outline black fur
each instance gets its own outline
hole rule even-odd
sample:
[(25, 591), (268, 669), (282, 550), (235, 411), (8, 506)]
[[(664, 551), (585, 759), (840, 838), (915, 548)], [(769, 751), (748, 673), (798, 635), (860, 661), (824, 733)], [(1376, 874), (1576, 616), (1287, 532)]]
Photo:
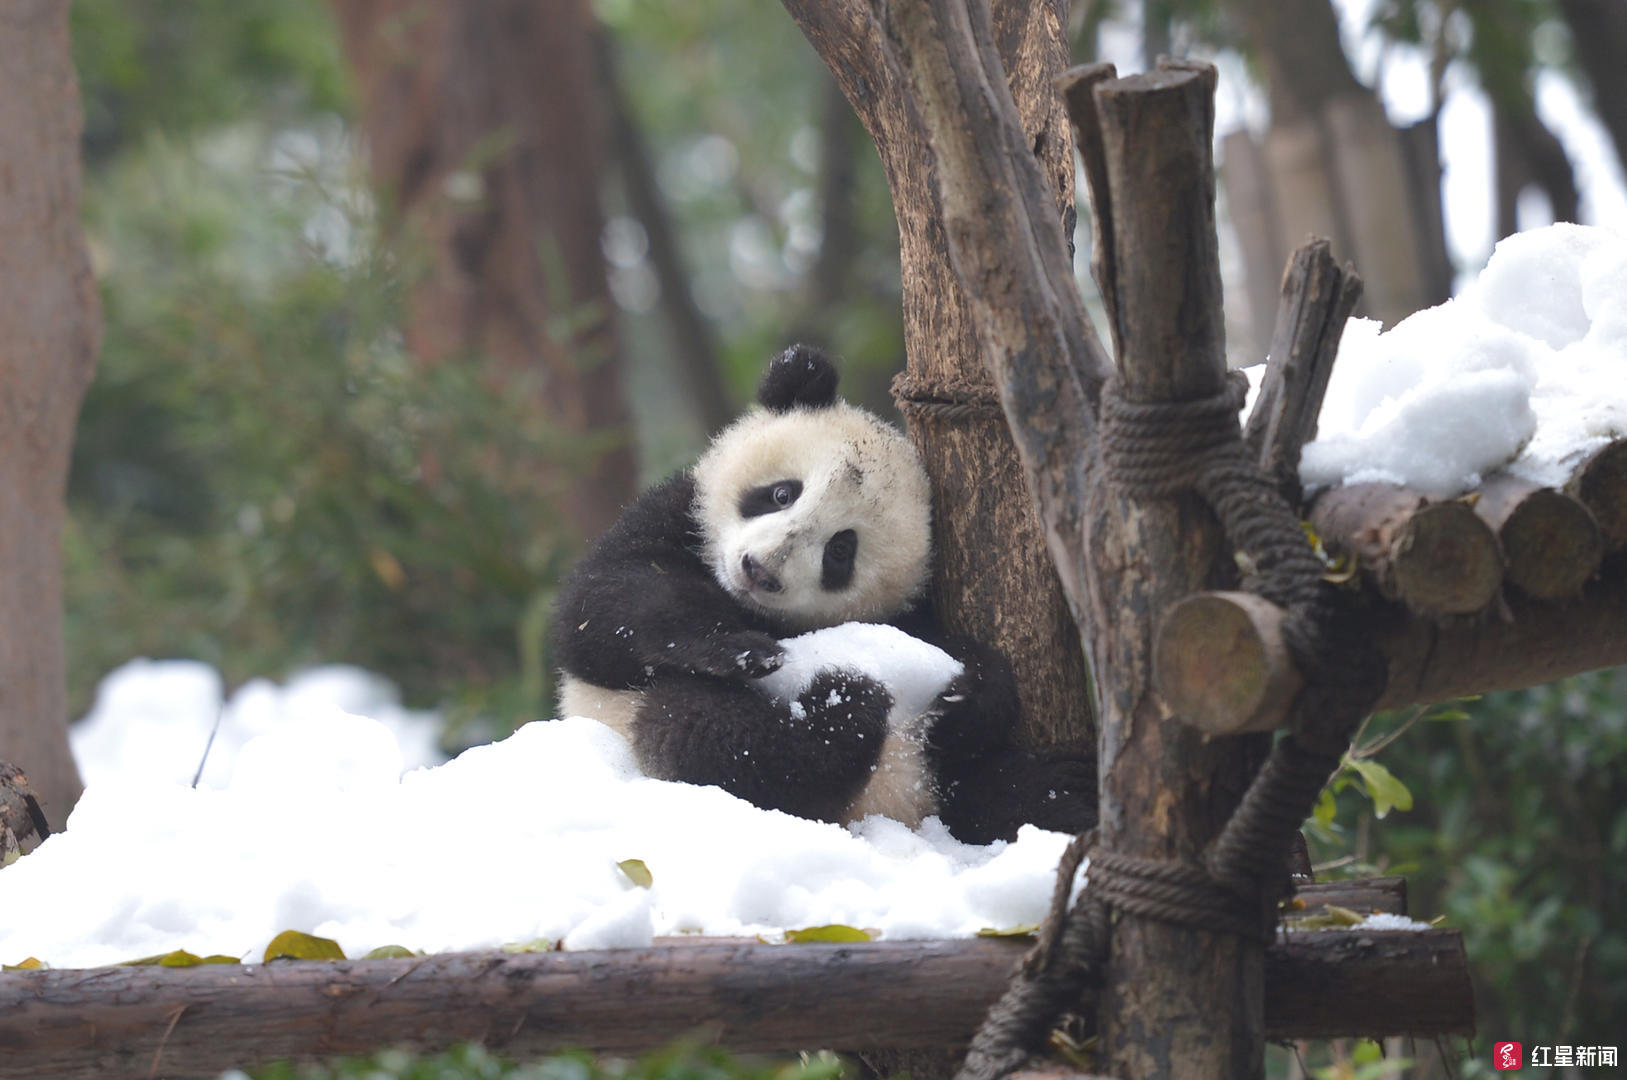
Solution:
[[(703, 561), (704, 542), (693, 514), (694, 480), (687, 470), (653, 488), (636, 501), (586, 555), (561, 589), (552, 630), (553, 655), (565, 672), (600, 687), (645, 691), (631, 734), (639, 761), (649, 775), (722, 787), (758, 805), (817, 819), (840, 820), (871, 778), (885, 737), (890, 698), (884, 688), (864, 677), (842, 672), (823, 672), (799, 698), (801, 715), (755, 690), (748, 681), (777, 669), (784, 660), (778, 640), (794, 631), (731, 598)], [(949, 651), (966, 669), (940, 697), (927, 741), (927, 765), (937, 784), (937, 808), (949, 831), (964, 841), (982, 843), (1012, 836), (1023, 822), (1074, 833), (1095, 824), (1094, 769), (1088, 753), (1022, 750), (1013, 740), (1019, 702), (1009, 665), (994, 650), (946, 635), (924, 606), (891, 620), (903, 630)], [(759, 396), (771, 410), (833, 402), (836, 375), (822, 355), (799, 348), (789, 350), (772, 364)], [(825, 571), (832, 580), (842, 577), (841, 552)]]
[(780, 511), (794, 504), (800, 496), (803, 486), (800, 480), (788, 479), (750, 489), (741, 495), (737, 508), (742, 518), (750, 518)]
[(667, 675), (703, 675), (732, 680), (760, 677), (779, 668), (784, 654), (776, 639), (787, 631), (736, 602), (717, 582), (701, 558), (702, 543), (691, 515), (695, 483), (686, 471), (654, 487), (633, 503), (588, 553), (566, 582), (556, 606), (553, 631), (553, 654), (562, 669), (593, 684), (611, 688), (644, 688)]
[(847, 588), (851, 584), (854, 573), (857, 550), (857, 536), (854, 530), (844, 529), (833, 535), (826, 543), (822, 557), (821, 576), (821, 588), (829, 593)]
[(773, 360), (758, 389), (758, 401), (766, 408), (775, 412), (785, 412), (797, 406), (816, 407), (830, 406), (836, 399), (837, 373), (831, 362), (821, 351), (806, 345), (793, 345)]
[(741, 682), (701, 677), (680, 677), (662, 681), (649, 691), (634, 722), (634, 742), (647, 773), (662, 778), (719, 786), (759, 806), (822, 820), (838, 820), (863, 789), (885, 741), (891, 697), (883, 687), (866, 677), (838, 671), (821, 672), (798, 698), (801, 716)]

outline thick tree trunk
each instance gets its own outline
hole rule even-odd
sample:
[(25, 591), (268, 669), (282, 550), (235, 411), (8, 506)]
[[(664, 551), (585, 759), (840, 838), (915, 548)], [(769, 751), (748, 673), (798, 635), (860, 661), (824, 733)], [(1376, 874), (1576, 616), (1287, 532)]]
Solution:
[[(1079, 636), (1052, 564), (1009, 432), (1001, 416), (962, 287), (951, 262), (934, 162), (906, 73), (889, 47), (870, 5), (860, 0), (785, 0), (785, 5), (832, 71), (875, 142), (892, 191), (900, 233), (907, 384), (925, 399), (926, 409), (901, 403), (933, 484), (938, 562), (932, 597), (943, 618), (955, 630), (996, 646), (1010, 658), (1016, 671), (1028, 733), (1037, 740), (1081, 739), (1091, 735), (1089, 682)], [(1040, 162), (1059, 219), (1072, 204), (1072, 158), (1065, 117), (1050, 82), (1066, 64), (1066, 4), (1056, 0), (1029, 4), (1006, 0), (994, 4), (994, 35), (1031, 150)], [(931, 408), (932, 401), (970, 405), (955, 415)]]
[(422, 240), (428, 258), (412, 288), (406, 336), (413, 351), (427, 362), (482, 356), (496, 371), (540, 372), (544, 381), (538, 400), (582, 452), (564, 477), (551, 477), (548, 463), (538, 461), (539, 475), (563, 486), (569, 517), (588, 538), (606, 529), (635, 491), (637, 467), (600, 241), (603, 218), (598, 196), (604, 155), (596, 108), (590, 14), (586, 0), (567, 0), (541, 5), (524, 0), (334, 0), (346, 50), (362, 99), (364, 133), (389, 220), (410, 240)]
[(74, 426), (83, 393), (91, 377), (101, 333), (100, 306), (79, 221), (81, 105), (70, 53), (67, 0), (14, 0), (0, 15), (0, 757), (25, 770), (51, 824), (59, 828), (83, 789), (68, 747), (62, 619), (61, 527)]
[[(1297, 0), (1285, 5), (1262, 0), (1228, 0), (1222, 6), (1254, 48), (1264, 68), (1273, 119), (1262, 150), (1272, 178), (1269, 195), (1245, 195), (1241, 177), (1227, 181), (1231, 198), (1244, 206), (1263, 198), (1275, 202), (1276, 232), (1287, 245), (1299, 244), (1312, 235), (1332, 238), (1338, 256), (1353, 259), (1367, 284), (1363, 312), (1390, 323), (1446, 299), (1450, 292), (1450, 266), (1444, 264), (1438, 169), (1433, 162), (1411, 161), (1411, 148), (1423, 141), (1391, 126), (1376, 95), (1357, 80), (1340, 45), (1336, 14), (1327, 0)], [(1270, 265), (1280, 267), (1289, 253), (1281, 249)], [(1256, 336), (1263, 338), (1269, 327), (1257, 321)]]
[[(282, 1058), (310, 1060), (395, 1046), (429, 1052), (472, 1040), (518, 1060), (571, 1048), (632, 1055), (696, 1034), (737, 1051), (790, 1051), (833, 1046), (849, 1050), (913, 1048), (944, 1056), (947, 1048), (963, 1047), (1022, 952), (1021, 943), (982, 939), (836, 946), (693, 941), (605, 952), (522, 954), (445, 954), (414, 959), (277, 963), (261, 966), (131, 967), (0, 974), (0, 1054), (8, 1080), (142, 1076), (205, 1077)], [(1472, 1030), (1472, 1001), (1461, 939), (1454, 931), (1322, 932), (1288, 933), (1269, 950), (1267, 1031), (1275, 1038), (1394, 1033), (1438, 1035)]]

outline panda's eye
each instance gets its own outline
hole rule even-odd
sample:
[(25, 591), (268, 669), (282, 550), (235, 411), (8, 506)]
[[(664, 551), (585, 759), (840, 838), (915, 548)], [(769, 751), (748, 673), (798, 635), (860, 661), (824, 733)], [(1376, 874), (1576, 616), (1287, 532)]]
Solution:
[(787, 479), (751, 488), (741, 494), (738, 505), (740, 515), (744, 518), (752, 518), (777, 512), (794, 504), (800, 496), (803, 486), (801, 480)]
[(821, 587), (826, 591), (837, 591), (845, 588), (852, 582), (857, 545), (857, 536), (854, 530), (848, 529), (836, 533), (827, 541), (823, 554), (821, 573)]

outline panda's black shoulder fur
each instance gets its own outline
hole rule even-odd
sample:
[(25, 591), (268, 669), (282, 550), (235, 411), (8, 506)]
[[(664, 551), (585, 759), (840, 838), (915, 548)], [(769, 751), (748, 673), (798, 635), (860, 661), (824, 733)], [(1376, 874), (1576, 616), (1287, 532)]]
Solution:
[(668, 672), (742, 677), (765, 674), (775, 669), (782, 651), (775, 638), (783, 631), (733, 599), (718, 583), (702, 559), (703, 542), (693, 517), (694, 480), (686, 469), (642, 494), (589, 550), (565, 582), (556, 603), (552, 636), (553, 657), (563, 671), (601, 687), (637, 689)]
[(838, 374), (832, 362), (818, 349), (801, 344), (792, 346), (774, 358), (758, 387), (757, 398), (764, 407), (775, 412), (786, 412), (798, 406), (818, 408), (831, 406), (836, 400)]

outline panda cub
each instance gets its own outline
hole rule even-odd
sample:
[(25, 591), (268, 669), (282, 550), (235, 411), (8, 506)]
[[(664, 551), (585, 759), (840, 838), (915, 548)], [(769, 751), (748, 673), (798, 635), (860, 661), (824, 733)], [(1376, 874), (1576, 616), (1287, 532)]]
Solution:
[[(836, 396), (837, 374), (828, 359), (811, 348), (796, 345), (773, 361), (757, 392), (760, 406), (721, 432), (696, 464), (641, 495), (587, 554), (564, 585), (555, 610), (553, 654), (561, 666), (561, 714), (594, 717), (626, 734), (648, 776), (723, 788), (761, 807), (839, 823), (881, 811), (912, 825), (934, 812), (960, 841), (980, 844), (1011, 837), (1024, 822), (1073, 833), (1095, 824), (1095, 767), (1087, 751), (1028, 751), (1013, 742), (1019, 702), (1009, 666), (994, 650), (945, 634), (923, 602), (932, 559), (928, 481), (911, 445), (899, 430)], [(800, 643), (780, 639), (849, 622), (886, 623), (950, 654), (958, 673), (923, 708), (912, 702), (901, 717), (887, 688), (855, 665), (825, 667), (798, 679), (771, 678)]]

